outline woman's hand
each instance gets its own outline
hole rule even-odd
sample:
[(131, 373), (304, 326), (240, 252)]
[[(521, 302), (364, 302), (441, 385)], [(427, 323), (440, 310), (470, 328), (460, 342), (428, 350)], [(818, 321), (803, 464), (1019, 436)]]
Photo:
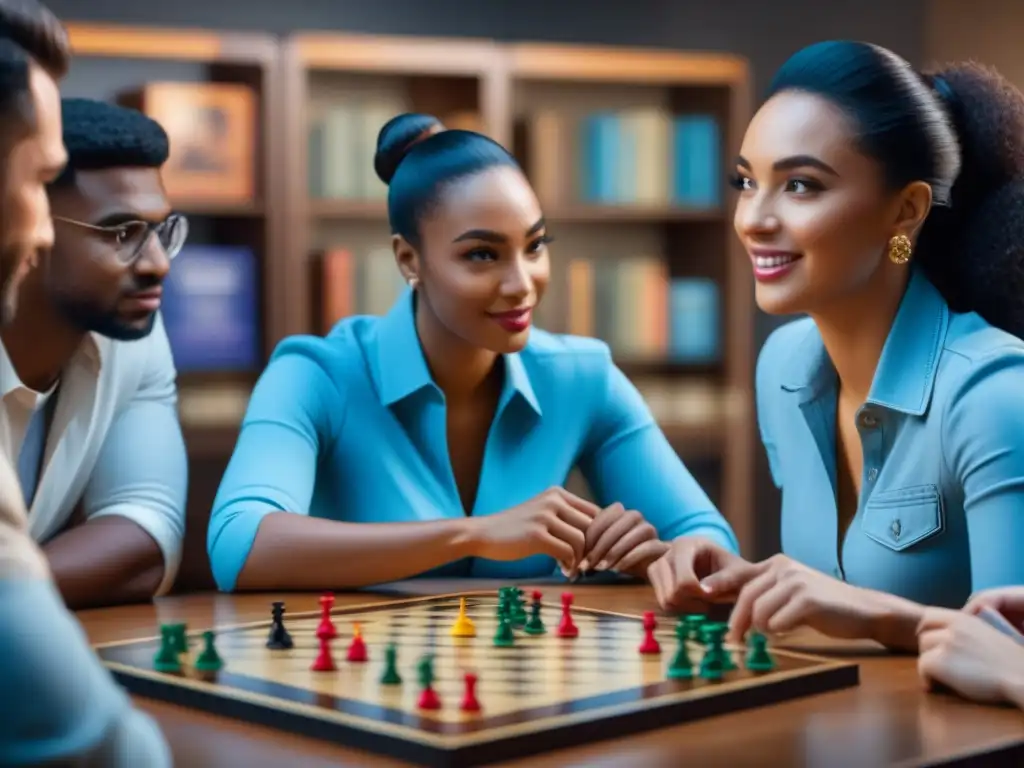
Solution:
[(768, 633), (787, 632), (801, 626), (808, 626), (830, 636), (851, 639), (872, 638), (880, 615), (880, 608), (874, 593), (847, 584), (781, 555), (777, 555), (751, 568), (744, 565), (731, 566), (708, 579), (716, 589), (729, 591), (739, 586), (739, 593), (729, 621), (729, 640), (740, 641), (750, 629)]
[(1024, 632), (1024, 588), (1017, 585), (986, 590), (977, 593), (970, 598), (963, 610), (968, 613), (977, 615), (985, 609), (994, 610), (1000, 614), (1019, 631)]
[(688, 609), (696, 603), (705, 604), (718, 600), (727, 601), (733, 597), (724, 589), (720, 592), (706, 588), (703, 582), (713, 575), (728, 567), (734, 568), (733, 575), (738, 575), (744, 568), (754, 570), (755, 566), (710, 540), (700, 536), (683, 536), (669, 543), (668, 551), (648, 568), (648, 577), (655, 591), (655, 596), (663, 610), (676, 612)]
[(923, 683), (927, 686), (943, 685), (971, 700), (986, 703), (1010, 702), (1024, 707), (1024, 646), (985, 623), (981, 618), (966, 612), (935, 608), (928, 608), (918, 626), (919, 659), (918, 670)]
[(642, 578), (646, 575), (650, 565), (668, 550), (669, 544), (660, 540), (656, 529), (638, 511), (626, 509), (621, 503), (615, 503), (597, 514), (587, 531), (583, 562), (579, 570), (614, 571)]
[(501, 513), (470, 518), (472, 549), (476, 556), (499, 561), (511, 561), (541, 554), (552, 556), (564, 567), (575, 573), (583, 559), (586, 541), (586, 532), (600, 511), (598, 506), (559, 487), (554, 487), (519, 505)]

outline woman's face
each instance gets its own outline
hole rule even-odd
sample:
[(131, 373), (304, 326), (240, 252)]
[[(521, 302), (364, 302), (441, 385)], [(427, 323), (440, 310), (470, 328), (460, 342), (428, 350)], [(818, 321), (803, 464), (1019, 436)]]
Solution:
[(503, 354), (521, 350), (527, 343), (533, 311), (546, 291), (550, 268), (546, 227), (536, 195), (520, 171), (511, 167), (496, 167), (456, 182), (443, 191), (438, 206), (420, 221), (420, 252), (400, 247), (398, 255), (404, 274), (417, 277), (419, 295), (447, 330), (470, 345)]
[(881, 165), (858, 150), (852, 124), (838, 107), (818, 96), (802, 92), (783, 92), (770, 99), (755, 115), (744, 137), (734, 180), (740, 193), (734, 219), (735, 228), (751, 259), (756, 283), (756, 299), (762, 310), (772, 314), (811, 313), (858, 295), (867, 295), (888, 284), (898, 267), (886, 258), (890, 238), (898, 234), (914, 235), (900, 228), (907, 218), (905, 195), (886, 193)]

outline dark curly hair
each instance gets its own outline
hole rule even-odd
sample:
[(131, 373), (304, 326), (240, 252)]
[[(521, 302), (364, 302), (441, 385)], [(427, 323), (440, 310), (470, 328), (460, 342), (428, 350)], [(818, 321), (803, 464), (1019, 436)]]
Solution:
[(953, 64), (928, 74), (920, 73), (898, 55), (873, 44), (851, 41), (829, 41), (810, 46), (793, 55), (774, 76), (768, 96), (787, 90), (799, 90), (822, 96), (843, 109), (856, 123), (861, 150), (881, 163), (888, 183), (894, 190), (919, 179), (931, 184), (934, 204), (918, 236), (914, 258), (956, 312), (975, 311), (993, 325), (1024, 338), (1024, 95), (994, 70), (973, 62)]
[(68, 155), (68, 161), (63, 172), (52, 184), (58, 187), (74, 183), (76, 171), (101, 170), (111, 168), (134, 167), (160, 168), (169, 157), (169, 139), (164, 129), (153, 119), (135, 109), (96, 100), (80, 98), (63, 98), (62, 105), (63, 139)]

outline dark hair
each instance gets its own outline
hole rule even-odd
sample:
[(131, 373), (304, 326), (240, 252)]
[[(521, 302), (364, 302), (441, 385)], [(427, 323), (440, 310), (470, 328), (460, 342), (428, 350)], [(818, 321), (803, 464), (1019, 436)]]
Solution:
[(63, 172), (53, 184), (59, 186), (73, 183), (75, 171), (131, 167), (160, 168), (169, 157), (169, 141), (166, 133), (159, 123), (137, 110), (96, 100), (77, 98), (64, 98), (62, 104), (63, 139), (68, 155), (68, 161)]
[(496, 166), (519, 166), (511, 154), (498, 143), (481, 134), (464, 130), (446, 130), (438, 118), (421, 114), (402, 114), (388, 121), (379, 132), (374, 168), (379, 178), (389, 185), (388, 210), (391, 229), (414, 245), (419, 245), (418, 222), (437, 201), (444, 187), (455, 181)]
[(36, 0), (0, 0), (0, 38), (8, 39), (20, 46), (34, 61), (55, 79), (61, 79), (68, 71), (71, 55), (71, 48), (66, 29), (50, 10)]
[(1024, 338), (1024, 96), (994, 70), (972, 62), (952, 65), (932, 74), (917, 73), (904, 59), (879, 46), (855, 41), (829, 41), (810, 46), (793, 55), (774, 76), (768, 96), (792, 89), (823, 96), (846, 112), (855, 124), (861, 151), (882, 163), (887, 184), (894, 190), (919, 179), (932, 186), (934, 206), (920, 231), (914, 258), (955, 311), (976, 311), (992, 324)]

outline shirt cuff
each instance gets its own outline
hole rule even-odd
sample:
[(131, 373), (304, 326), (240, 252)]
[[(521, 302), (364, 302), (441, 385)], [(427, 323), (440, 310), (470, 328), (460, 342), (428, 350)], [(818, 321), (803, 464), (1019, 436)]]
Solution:
[(90, 519), (116, 515), (135, 522), (155, 540), (163, 556), (163, 578), (153, 597), (160, 597), (168, 593), (175, 582), (181, 559), (183, 521), (171, 521), (165, 515), (150, 508), (135, 504), (116, 504), (104, 508), (89, 516)]

